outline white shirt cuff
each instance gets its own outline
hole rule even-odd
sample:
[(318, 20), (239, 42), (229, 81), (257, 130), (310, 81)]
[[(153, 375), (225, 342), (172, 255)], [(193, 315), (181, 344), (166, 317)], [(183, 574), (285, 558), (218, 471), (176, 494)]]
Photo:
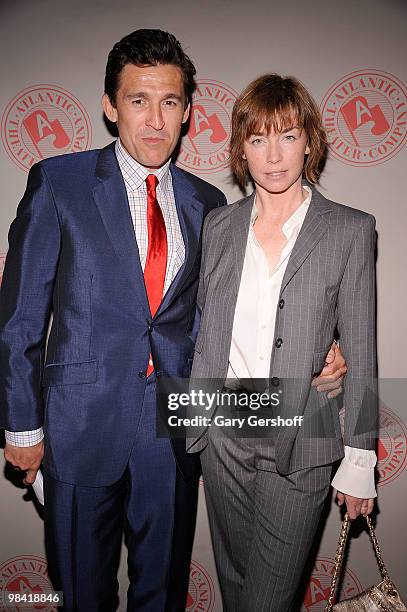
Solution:
[(337, 491), (363, 499), (367, 499), (377, 497), (374, 478), (374, 468), (377, 462), (377, 457), (375, 451), (345, 446), (344, 448), (345, 454), (331, 484)]
[(12, 432), (5, 430), (5, 438), (7, 443), (15, 446), (22, 447), (26, 447), (33, 446), (41, 442), (44, 437), (43, 429), (42, 427), (36, 430), (17, 432)]

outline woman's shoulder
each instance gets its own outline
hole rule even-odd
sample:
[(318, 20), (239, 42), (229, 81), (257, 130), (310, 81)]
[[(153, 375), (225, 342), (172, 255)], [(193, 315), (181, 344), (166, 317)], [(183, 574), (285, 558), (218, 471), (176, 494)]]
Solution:
[(325, 197), (314, 187), (313, 190), (313, 196), (314, 202), (319, 207), (324, 209), (324, 212), (329, 212), (331, 223), (335, 220), (339, 222), (350, 223), (358, 225), (371, 224), (375, 224), (375, 217), (371, 214), (361, 209), (356, 208), (350, 205), (336, 202)]
[(229, 203), (225, 206), (213, 209), (208, 213), (205, 219), (205, 225), (212, 225), (222, 221), (228, 219), (242, 207), (247, 208), (251, 210), (252, 205), (254, 197), (254, 192), (250, 195), (242, 198), (230, 204)]

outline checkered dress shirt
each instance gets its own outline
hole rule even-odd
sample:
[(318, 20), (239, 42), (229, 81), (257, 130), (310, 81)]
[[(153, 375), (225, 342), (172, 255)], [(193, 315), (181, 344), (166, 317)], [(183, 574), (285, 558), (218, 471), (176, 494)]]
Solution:
[(150, 170), (141, 165), (130, 156), (118, 139), (116, 143), (116, 155), (125, 184), (139, 252), (141, 265), (144, 272), (148, 249), (147, 202), (147, 196), (146, 179), (149, 174), (156, 174), (158, 181), (157, 192), (157, 199), (164, 217), (167, 235), (167, 243), (168, 247), (166, 275), (164, 289), (165, 294), (185, 260), (185, 248), (178, 218), (170, 170), (169, 172), (170, 161), (157, 170)]

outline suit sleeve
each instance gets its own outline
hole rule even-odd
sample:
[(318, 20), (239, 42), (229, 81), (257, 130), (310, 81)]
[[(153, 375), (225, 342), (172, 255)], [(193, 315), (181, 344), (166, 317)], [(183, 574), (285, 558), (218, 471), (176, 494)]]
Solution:
[(9, 246), (0, 293), (0, 426), (10, 431), (25, 431), (39, 429), (43, 424), (43, 406), (41, 390), (41, 371), (51, 307), (53, 290), (60, 249), (60, 225), (50, 185), (44, 170), (40, 164), (33, 166), (30, 172), (25, 193), (18, 207), (16, 217), (9, 230)]
[(340, 286), (338, 298), (338, 328), (341, 349), (346, 360), (348, 371), (344, 384), (345, 425), (344, 436), (344, 444), (351, 447), (369, 450), (374, 450), (376, 446), (377, 428), (377, 373), (376, 350), (376, 299), (375, 276), (375, 248), (376, 238), (374, 217), (370, 215), (362, 218), (360, 228), (356, 231), (344, 275)]

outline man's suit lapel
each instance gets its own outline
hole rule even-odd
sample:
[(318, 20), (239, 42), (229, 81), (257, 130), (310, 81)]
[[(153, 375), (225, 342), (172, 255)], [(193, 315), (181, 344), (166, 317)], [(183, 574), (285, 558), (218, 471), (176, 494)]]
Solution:
[(200, 200), (193, 183), (182, 171), (172, 164), (171, 169), (172, 181), (178, 217), (185, 247), (185, 260), (168, 290), (160, 307), (157, 314), (163, 312), (172, 302), (178, 294), (188, 277), (196, 260), (200, 246), (200, 239), (203, 221), (204, 203)]
[(107, 233), (115, 251), (122, 263), (123, 268), (127, 273), (129, 282), (141, 304), (145, 312), (147, 320), (151, 316), (144, 284), (144, 277), (140, 262), (140, 258), (136, 240), (124, 181), (117, 160), (113, 143), (101, 150), (96, 168), (97, 183), (93, 190), (93, 195)]
[(316, 246), (328, 229), (328, 225), (327, 220), (324, 216), (332, 210), (327, 200), (313, 187), (311, 202), (302, 226), (290, 256), (281, 286), (281, 292), (282, 292), (310, 253)]

